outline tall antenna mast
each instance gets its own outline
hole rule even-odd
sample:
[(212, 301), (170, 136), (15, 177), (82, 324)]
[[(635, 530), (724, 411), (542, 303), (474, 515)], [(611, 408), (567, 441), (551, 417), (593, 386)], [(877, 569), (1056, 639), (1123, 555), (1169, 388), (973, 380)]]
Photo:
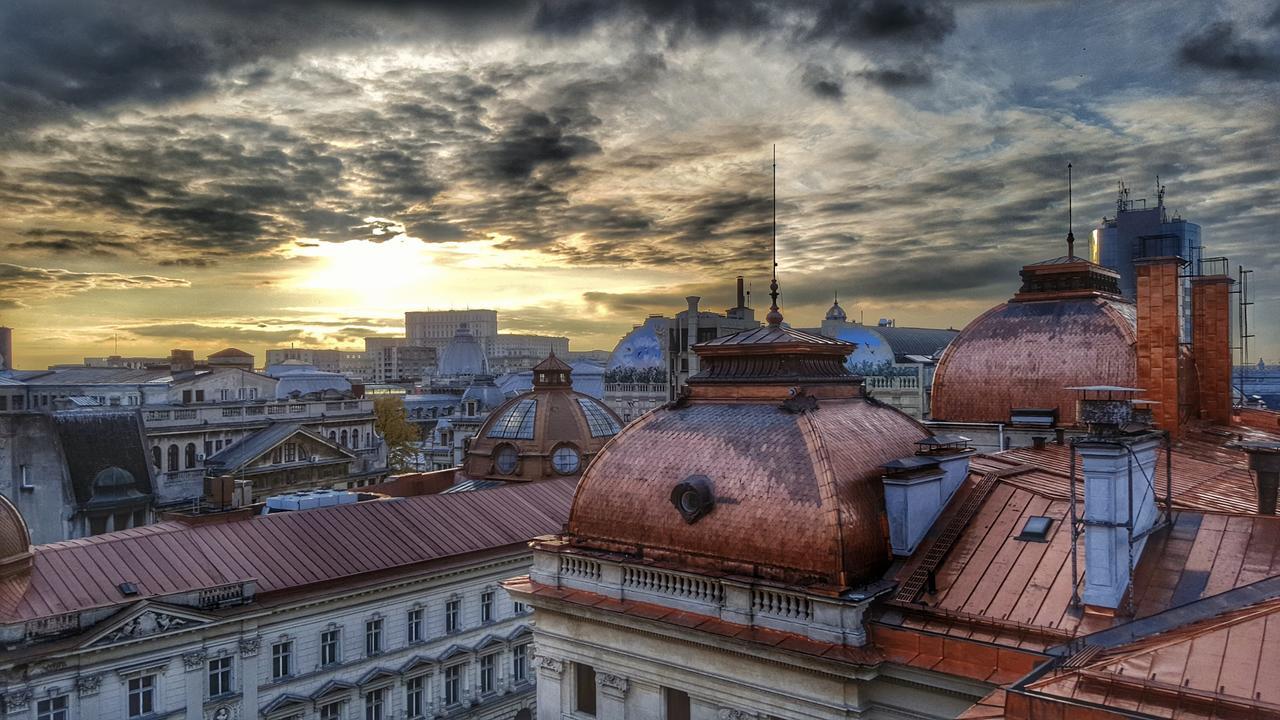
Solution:
[(777, 207), (776, 202), (777, 198), (776, 191), (776, 143), (773, 147), (773, 161), (772, 165), (773, 181), (773, 194), (772, 251), (772, 261), (770, 290), (771, 304), (770, 311), (766, 317), (769, 325), (773, 327), (779, 327), (783, 318), (778, 307), (777, 300), (779, 295), (778, 291), (777, 270)]
[(1075, 257), (1074, 250), (1074, 245), (1075, 239), (1073, 233), (1073, 208), (1072, 185), (1072, 164), (1068, 162), (1068, 228), (1067, 241), (1068, 249), (1067, 256), (1069, 261)]

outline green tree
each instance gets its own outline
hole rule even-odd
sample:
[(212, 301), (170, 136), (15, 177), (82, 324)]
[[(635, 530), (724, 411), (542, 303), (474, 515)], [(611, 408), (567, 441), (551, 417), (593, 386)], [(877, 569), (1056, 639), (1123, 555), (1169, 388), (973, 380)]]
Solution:
[(377, 398), (374, 403), (376, 429), (386, 443), (388, 454), (388, 466), (393, 471), (399, 472), (417, 469), (414, 465), (414, 459), (418, 450), (415, 444), (421, 439), (421, 434), (418, 426), (408, 421), (402, 398), (392, 396)]

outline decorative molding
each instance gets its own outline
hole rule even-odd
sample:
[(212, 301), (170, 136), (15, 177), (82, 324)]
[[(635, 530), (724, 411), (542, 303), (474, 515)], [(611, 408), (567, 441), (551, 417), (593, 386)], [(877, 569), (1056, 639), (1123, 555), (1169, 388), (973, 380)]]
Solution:
[(239, 720), (241, 713), (240, 702), (232, 702), (224, 704), (217, 704), (210, 707), (206, 708), (203, 715), (205, 720)]
[(252, 657), (257, 655), (260, 649), (261, 643), (261, 636), (254, 636), (240, 639), (239, 644), (239, 650), (242, 657), (247, 658)]
[(535, 667), (542, 669), (557, 675), (561, 674), (564, 670), (564, 662), (561, 660), (536, 654), (533, 660)]
[(84, 675), (80, 676), (75, 679), (75, 686), (79, 697), (89, 697), (97, 694), (101, 685), (101, 675)]
[(627, 678), (620, 676), (602, 672), (596, 674), (596, 682), (600, 689), (605, 690), (611, 690), (621, 695), (625, 695), (628, 691), (629, 687), (629, 682)]
[(175, 615), (153, 609), (148, 609), (127, 621), (117, 628), (95, 641), (92, 646), (108, 645), (195, 626), (203, 623), (192, 618)]
[(757, 720), (759, 716), (755, 713), (737, 709), (727, 708), (721, 708), (718, 712), (718, 716), (719, 720)]
[(203, 649), (182, 654), (182, 659), (185, 670), (190, 671), (202, 669), (207, 658), (207, 652)]
[(4, 700), (5, 710), (7, 714), (27, 711), (31, 701), (32, 695), (29, 690), (19, 690), (5, 693)]

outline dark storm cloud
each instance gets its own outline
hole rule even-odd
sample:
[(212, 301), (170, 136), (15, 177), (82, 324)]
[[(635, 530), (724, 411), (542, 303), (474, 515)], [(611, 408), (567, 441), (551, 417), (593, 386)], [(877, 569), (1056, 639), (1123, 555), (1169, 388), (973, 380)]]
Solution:
[[(554, 37), (581, 33), (607, 22), (633, 23), (676, 41), (686, 36), (712, 37), (732, 32), (752, 36), (787, 34), (797, 41), (828, 41), (844, 45), (885, 40), (900, 44), (935, 45), (956, 27), (950, 7), (921, 0), (814, 0), (792, 4), (744, 0), (630, 0), (491, 0), (470, 2), (245, 2), (238, 0), (150, 0), (121, 4), (74, 0), (12, 0), (0, 6), (0, 116), (6, 133), (80, 111), (107, 108), (120, 103), (170, 101), (209, 91), (225, 75), (251, 87), (269, 79), (271, 68), (250, 66), (259, 61), (286, 59), (317, 45), (337, 49), (396, 39), (465, 36), (485, 37), (530, 31)], [(434, 108), (405, 106), (401, 112), (432, 114)]]
[(930, 85), (932, 81), (932, 72), (928, 67), (919, 63), (909, 63), (896, 67), (878, 67), (858, 72), (857, 76), (869, 82), (891, 90)]
[(111, 272), (83, 272), (57, 268), (30, 267), (0, 262), (0, 296), (17, 303), (29, 299), (62, 296), (97, 290), (129, 290), (159, 288), (185, 287), (189, 285), (187, 280), (150, 275), (129, 275)]
[[(1275, 37), (1267, 47), (1255, 41), (1241, 37), (1233, 23), (1223, 21), (1209, 25), (1202, 30), (1184, 38), (1179, 50), (1179, 58), (1183, 63), (1211, 71), (1229, 73), (1243, 77), (1276, 79), (1280, 77), (1280, 42)], [(1275, 12), (1280, 16), (1280, 8)]]
[(113, 256), (136, 253), (136, 247), (129, 237), (123, 233), (102, 231), (92, 231), (52, 228), (31, 228), (17, 233), (22, 239), (9, 242), (8, 247), (18, 250), (43, 251), (52, 254), (89, 254), (101, 256)]
[(819, 97), (838, 101), (844, 98), (843, 80), (829, 69), (815, 64), (809, 64), (805, 67), (802, 77), (802, 82), (805, 87)]

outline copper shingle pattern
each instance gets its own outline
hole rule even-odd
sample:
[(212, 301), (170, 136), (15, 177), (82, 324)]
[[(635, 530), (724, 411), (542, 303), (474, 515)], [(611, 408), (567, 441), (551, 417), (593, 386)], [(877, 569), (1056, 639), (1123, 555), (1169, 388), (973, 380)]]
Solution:
[[(35, 547), (31, 571), (0, 578), (0, 622), (14, 622), (255, 579), (258, 594), (285, 591), (481, 551), (521, 544), (536, 536), (560, 531), (567, 516), (575, 483), (572, 478), (477, 492), (376, 501), (259, 517), (241, 521), (192, 526), (173, 522)], [(126, 598), (117, 588), (123, 581), (137, 584), (139, 594)]]
[[(653, 410), (627, 428), (597, 456), (580, 483), (569, 525), (576, 542), (655, 555), (654, 551), (726, 572), (786, 579), (770, 573), (769, 567), (794, 573), (795, 581), (841, 584), (868, 579), (886, 566), (888, 555), (882, 527), (881, 464), (912, 453), (926, 431), (906, 414), (859, 399), (825, 399), (817, 410), (791, 415), (773, 403), (695, 402), (686, 408)], [(709, 477), (717, 503), (711, 513), (689, 525), (669, 500), (673, 487), (695, 474)]]
[(949, 344), (938, 365), (933, 385), (932, 416), (936, 420), (958, 422), (1008, 422), (1013, 408), (1059, 408), (1059, 422), (1074, 424), (1076, 395), (1066, 387), (1102, 384), (1132, 386), (1136, 378), (1134, 305), (1122, 301), (1094, 297), (1045, 301), (1008, 303), (995, 307), (974, 320)]

